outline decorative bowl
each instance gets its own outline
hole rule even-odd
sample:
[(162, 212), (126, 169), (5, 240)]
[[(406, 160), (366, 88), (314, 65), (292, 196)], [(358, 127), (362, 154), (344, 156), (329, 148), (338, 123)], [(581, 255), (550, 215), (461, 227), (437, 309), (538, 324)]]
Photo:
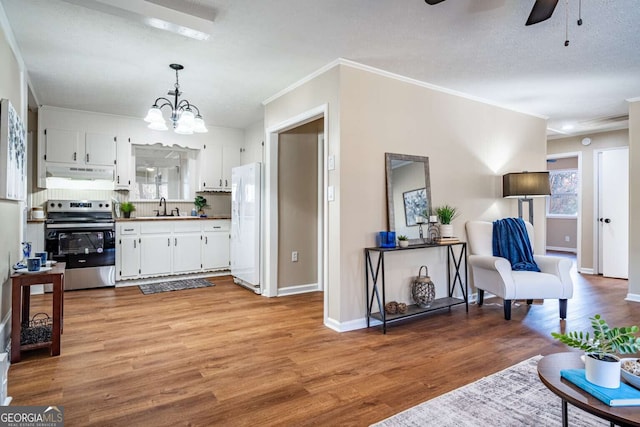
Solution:
[[(636, 358), (621, 358), (621, 374), (622, 378), (626, 380), (630, 384), (636, 388), (640, 389), (640, 375), (637, 375), (627, 370), (630, 364), (634, 362), (636, 364), (635, 368), (635, 372), (640, 373), (640, 359)], [(625, 369), (625, 365), (627, 365), (627, 369)]]

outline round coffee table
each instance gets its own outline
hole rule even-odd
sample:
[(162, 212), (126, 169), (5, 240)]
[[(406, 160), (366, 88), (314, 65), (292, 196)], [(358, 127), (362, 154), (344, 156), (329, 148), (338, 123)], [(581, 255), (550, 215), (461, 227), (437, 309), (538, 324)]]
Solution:
[(542, 383), (562, 399), (562, 420), (563, 426), (568, 426), (567, 415), (567, 403), (611, 422), (611, 425), (630, 426), (640, 426), (640, 407), (611, 407), (561, 377), (559, 372), (563, 369), (584, 369), (584, 364), (580, 358), (581, 353), (576, 352), (555, 353), (544, 357), (538, 363), (537, 370)]

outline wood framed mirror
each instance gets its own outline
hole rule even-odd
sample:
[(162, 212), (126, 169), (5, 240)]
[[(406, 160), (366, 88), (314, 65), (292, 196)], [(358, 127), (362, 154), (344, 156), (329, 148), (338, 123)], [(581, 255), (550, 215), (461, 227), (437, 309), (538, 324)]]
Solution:
[(423, 231), (427, 232), (429, 215), (432, 209), (431, 198), (429, 168), (429, 157), (389, 153), (385, 153), (386, 175), (386, 187), (388, 214), (388, 231), (395, 231), (397, 236), (406, 235), (410, 240), (419, 238), (420, 223), (423, 223)]

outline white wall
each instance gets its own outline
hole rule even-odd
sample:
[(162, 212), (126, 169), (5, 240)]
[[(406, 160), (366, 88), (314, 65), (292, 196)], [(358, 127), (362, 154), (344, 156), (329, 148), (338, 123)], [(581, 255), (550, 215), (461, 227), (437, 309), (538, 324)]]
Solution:
[[(434, 206), (447, 203), (460, 208), (461, 217), (453, 222), (455, 233), (464, 238), (464, 221), (471, 219), (493, 219), (517, 214), (516, 202), (501, 198), (501, 175), (510, 172), (546, 169), (546, 123), (543, 119), (522, 114), (411, 83), (382, 72), (371, 72), (357, 65), (337, 65), (325, 73), (266, 104), (266, 126), (287, 120), (323, 102), (328, 103), (329, 117), (328, 141), (330, 154), (336, 154), (336, 170), (329, 172), (330, 185), (336, 186), (336, 202), (331, 202), (328, 227), (330, 231), (329, 246), (330, 259), (327, 289), (330, 294), (328, 301), (329, 323), (343, 329), (362, 326), (365, 313), (364, 270), (363, 247), (375, 246), (375, 232), (386, 229), (387, 220), (386, 209), (384, 152), (428, 156), (430, 160), (432, 200)], [(444, 291), (446, 272), (442, 265), (445, 255), (431, 250), (398, 253), (387, 258), (387, 273), (390, 287), (387, 299), (407, 300), (410, 279), (416, 275), (421, 264), (428, 263), (441, 296)], [(542, 225), (536, 230), (535, 245), (537, 250), (544, 250), (544, 199), (536, 202), (536, 223)], [(339, 85), (321, 84), (338, 80)]]
[[(24, 203), (6, 200), (0, 200), (0, 255), (0, 352), (5, 350), (10, 335), (11, 287), (10, 275), (13, 271), (10, 267), (21, 258), (21, 244), (23, 233), (23, 217)], [(21, 62), (16, 57), (8, 41), (11, 36), (10, 30), (6, 22), (4, 11), (0, 4), (0, 25), (4, 31), (0, 31), (0, 88), (0, 98), (5, 98), (10, 100), (12, 104), (27, 126), (26, 103), (26, 83), (24, 71), (21, 67)], [(5, 173), (4, 168), (0, 168), (0, 173)]]
[(247, 164), (257, 162), (264, 162), (264, 151), (265, 131), (264, 120), (260, 120), (246, 128), (244, 131), (245, 136), (243, 150), (241, 154), (241, 164)]

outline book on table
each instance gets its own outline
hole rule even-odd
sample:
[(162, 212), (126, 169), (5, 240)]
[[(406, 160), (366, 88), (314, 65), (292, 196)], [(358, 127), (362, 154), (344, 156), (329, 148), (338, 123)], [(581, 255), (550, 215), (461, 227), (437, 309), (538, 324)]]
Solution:
[(598, 386), (588, 381), (585, 374), (585, 369), (565, 369), (560, 371), (561, 377), (564, 378), (595, 397), (610, 406), (640, 406), (640, 390), (637, 389), (625, 383), (621, 382), (620, 387), (615, 389)]

